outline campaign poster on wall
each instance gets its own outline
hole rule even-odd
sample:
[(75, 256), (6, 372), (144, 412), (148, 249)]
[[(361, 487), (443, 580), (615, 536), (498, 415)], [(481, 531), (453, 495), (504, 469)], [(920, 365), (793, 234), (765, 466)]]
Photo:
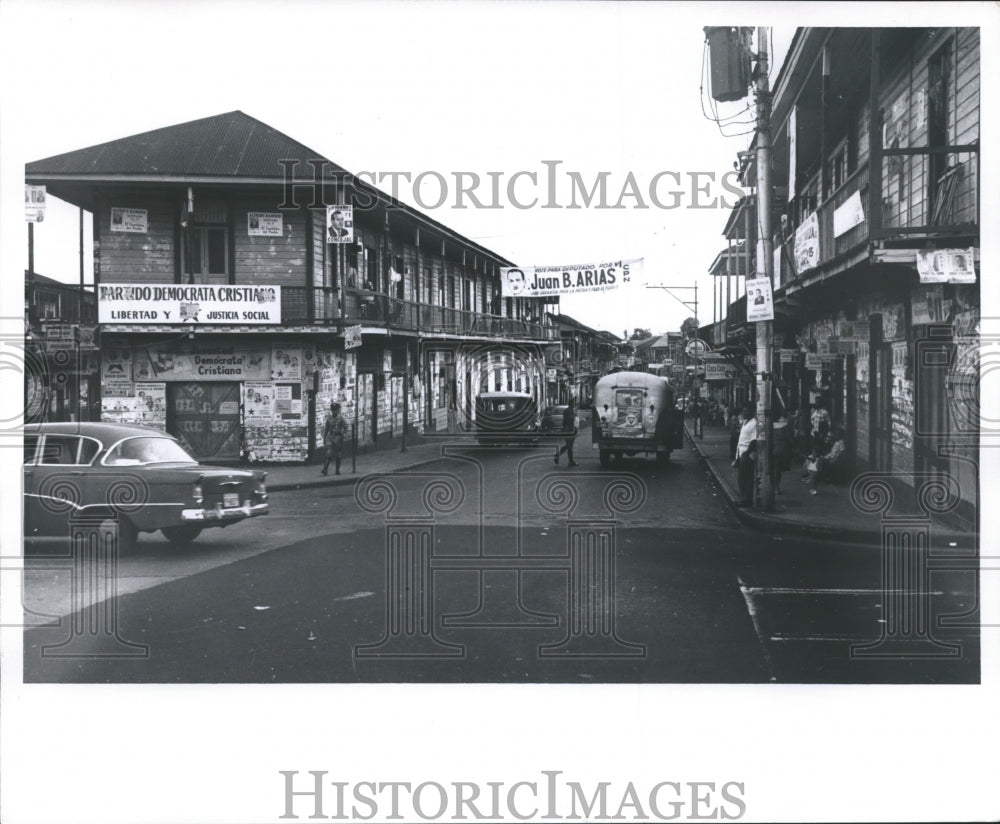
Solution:
[(273, 417), (275, 388), (272, 382), (246, 382), (243, 389), (244, 395), (244, 416), (252, 422), (269, 423)]
[(271, 380), (293, 381), (302, 379), (303, 347), (283, 347), (275, 346), (272, 351), (271, 370)]
[(354, 239), (353, 216), (353, 206), (347, 205), (327, 206), (327, 242), (334, 244), (347, 244), (352, 243)]
[(139, 233), (144, 234), (148, 232), (148, 213), (146, 209), (118, 207), (112, 207), (111, 212), (110, 231), (121, 233)]
[(248, 212), (247, 221), (247, 232), (249, 236), (281, 237), (283, 234), (283, 218), (281, 213), (257, 212)]

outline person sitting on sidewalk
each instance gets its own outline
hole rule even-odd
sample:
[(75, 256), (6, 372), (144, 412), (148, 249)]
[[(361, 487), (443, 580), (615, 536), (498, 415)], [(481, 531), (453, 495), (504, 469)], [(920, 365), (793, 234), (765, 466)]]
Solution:
[(736, 453), (737, 457), (732, 463), (737, 468), (740, 497), (740, 506), (746, 507), (752, 505), (755, 482), (755, 467), (757, 432), (757, 426), (756, 417), (752, 406), (748, 404), (743, 407), (742, 414), (744, 421), (739, 434)]
[(819, 455), (812, 453), (807, 460), (807, 484), (811, 487), (810, 495), (818, 495), (818, 482), (822, 480), (831, 483), (841, 479), (846, 462), (846, 454), (845, 433), (842, 427), (835, 427), (832, 431), (832, 443), (826, 453)]

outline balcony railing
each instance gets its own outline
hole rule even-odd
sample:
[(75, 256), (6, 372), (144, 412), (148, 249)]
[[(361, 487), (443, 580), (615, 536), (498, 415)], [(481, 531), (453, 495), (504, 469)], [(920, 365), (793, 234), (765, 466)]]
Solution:
[(558, 330), (554, 327), (528, 321), (403, 300), (381, 293), (367, 290), (347, 289), (341, 299), (338, 290), (331, 287), (282, 287), (282, 322), (286, 324), (346, 325), (363, 324), (407, 331), (441, 334), (553, 340), (558, 338)]
[[(867, 162), (846, 179), (816, 210), (819, 248), (817, 266), (821, 266), (873, 240), (900, 240), (917, 236), (965, 236), (979, 234), (979, 144), (956, 146), (884, 149), (879, 187), (883, 208), (873, 221), (870, 212), (870, 189), (872, 185), (870, 166)], [(775, 249), (783, 245), (778, 283), (783, 285), (808, 272), (797, 272), (795, 268), (794, 243), (795, 230), (789, 230), (783, 237), (780, 231), (774, 234)], [(862, 220), (837, 236), (834, 226), (834, 212), (846, 205), (856, 194), (860, 200)]]

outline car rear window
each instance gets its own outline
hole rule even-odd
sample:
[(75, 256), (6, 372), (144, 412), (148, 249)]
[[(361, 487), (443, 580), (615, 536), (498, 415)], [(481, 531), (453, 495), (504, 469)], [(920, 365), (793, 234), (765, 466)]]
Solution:
[(197, 463), (176, 441), (165, 437), (135, 437), (122, 441), (113, 448), (104, 460), (105, 465), (139, 465), (180, 462), (193, 464)]

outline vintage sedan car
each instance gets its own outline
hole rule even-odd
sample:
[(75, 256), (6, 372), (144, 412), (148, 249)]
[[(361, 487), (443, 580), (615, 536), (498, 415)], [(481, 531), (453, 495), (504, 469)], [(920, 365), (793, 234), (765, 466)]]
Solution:
[(160, 530), (171, 542), (186, 543), (195, 539), (204, 528), (228, 526), (245, 519), (269, 513), (264, 472), (198, 464), (173, 437), (146, 427), (99, 423), (42, 423), (24, 427), (24, 532), (26, 538), (67, 535), (71, 519), (87, 516), (118, 522), (119, 549), (125, 553), (135, 547), (138, 533)]
[(553, 405), (545, 408), (542, 414), (540, 428), (542, 435), (556, 435), (563, 434), (563, 417), (565, 410), (569, 407), (566, 405)]

